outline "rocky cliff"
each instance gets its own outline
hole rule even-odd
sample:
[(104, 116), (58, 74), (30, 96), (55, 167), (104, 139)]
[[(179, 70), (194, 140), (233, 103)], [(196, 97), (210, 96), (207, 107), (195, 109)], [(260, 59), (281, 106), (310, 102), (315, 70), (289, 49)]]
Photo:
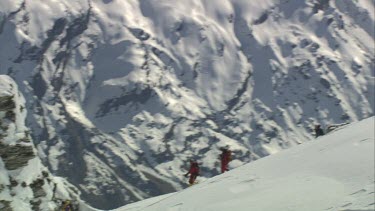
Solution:
[(9, 76), (0, 75), (0, 210), (5, 211), (26, 211), (30, 210), (37, 211), (41, 210), (45, 211), (60, 210), (62, 202), (69, 200), (78, 207), (78, 199), (79, 191), (63, 179), (54, 177), (45, 166), (43, 166), (38, 156), (30, 135), (30, 131), (25, 125), (26, 110), (25, 107), (25, 101), (16, 84)]

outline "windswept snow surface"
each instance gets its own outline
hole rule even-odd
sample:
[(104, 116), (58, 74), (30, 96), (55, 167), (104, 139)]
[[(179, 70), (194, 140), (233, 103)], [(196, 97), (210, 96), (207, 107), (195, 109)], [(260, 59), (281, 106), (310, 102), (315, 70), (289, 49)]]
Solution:
[(212, 178), (177, 193), (143, 201), (120, 208), (115, 211), (245, 211), (321, 211), (326, 210), (330, 211), (345, 210), (375, 210), (374, 185), (375, 180), (374, 171), (374, 124), (375, 118), (371, 117), (360, 122), (354, 123), (328, 135), (256, 161), (238, 168), (226, 173)]

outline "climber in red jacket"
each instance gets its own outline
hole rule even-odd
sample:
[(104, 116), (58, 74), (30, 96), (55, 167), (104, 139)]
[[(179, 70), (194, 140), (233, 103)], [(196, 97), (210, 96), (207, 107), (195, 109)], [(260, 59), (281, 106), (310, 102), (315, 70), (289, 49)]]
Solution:
[(192, 185), (193, 185), (197, 177), (198, 175), (199, 177), (199, 171), (200, 171), (198, 163), (194, 160), (190, 160), (190, 167), (189, 171), (185, 174), (186, 177), (190, 174), (189, 184)]
[(220, 154), (221, 168), (221, 173), (225, 173), (224, 172), (229, 170), (228, 167), (229, 162), (232, 160), (232, 155), (231, 151), (227, 148), (221, 148), (219, 149), (223, 152)]

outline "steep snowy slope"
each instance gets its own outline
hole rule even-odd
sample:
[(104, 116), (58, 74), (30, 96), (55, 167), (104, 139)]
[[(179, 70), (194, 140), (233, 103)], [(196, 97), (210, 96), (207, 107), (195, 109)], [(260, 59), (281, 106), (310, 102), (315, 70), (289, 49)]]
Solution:
[(241, 211), (255, 210), (270, 211), (302, 211), (311, 211), (324, 210), (333, 211), (340, 210), (344, 211), (355, 210), (375, 210), (375, 179), (374, 164), (375, 118), (371, 117), (315, 140), (256, 161), (238, 168), (219, 176), (212, 178), (179, 192), (146, 200), (117, 209), (116, 211), (224, 211), (232, 210)]
[(53, 177), (47, 168), (43, 166), (38, 156), (36, 156), (36, 150), (30, 137), (30, 131), (25, 125), (26, 110), (25, 107), (25, 100), (18, 90), (18, 87), (12, 79), (8, 76), (0, 75), (0, 210), (5, 211), (29, 211), (33, 210), (38, 211), (45, 211), (60, 210), (61, 203), (66, 200), (69, 200), (78, 207), (78, 190), (61, 178)]
[(187, 1), (153, 0), (0, 0), (0, 73), (8, 75), (15, 79), (26, 99), (29, 125), (43, 161), (53, 173), (65, 177), (82, 191), (83, 198), (98, 208), (108, 209), (145, 198), (181, 189), (186, 181), (181, 176), (185, 170), (188, 158), (193, 157), (200, 160), (208, 178), (218, 173), (217, 164), (218, 146), (230, 145), (235, 153), (234, 167), (311, 139), (312, 135), (311, 126), (316, 123), (328, 124), (359, 120), (374, 115), (374, 0), (351, 1), (307, 0), (191, 0)]

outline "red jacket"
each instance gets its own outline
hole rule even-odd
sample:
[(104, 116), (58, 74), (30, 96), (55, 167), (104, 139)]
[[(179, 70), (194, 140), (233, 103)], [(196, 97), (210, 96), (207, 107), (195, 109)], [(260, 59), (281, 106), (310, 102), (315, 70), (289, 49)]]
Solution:
[(189, 173), (193, 175), (198, 175), (199, 173), (199, 167), (197, 162), (192, 162), (189, 170)]
[(221, 155), (221, 162), (224, 163), (229, 163), (231, 160), (231, 151), (229, 150), (225, 151), (223, 151)]

